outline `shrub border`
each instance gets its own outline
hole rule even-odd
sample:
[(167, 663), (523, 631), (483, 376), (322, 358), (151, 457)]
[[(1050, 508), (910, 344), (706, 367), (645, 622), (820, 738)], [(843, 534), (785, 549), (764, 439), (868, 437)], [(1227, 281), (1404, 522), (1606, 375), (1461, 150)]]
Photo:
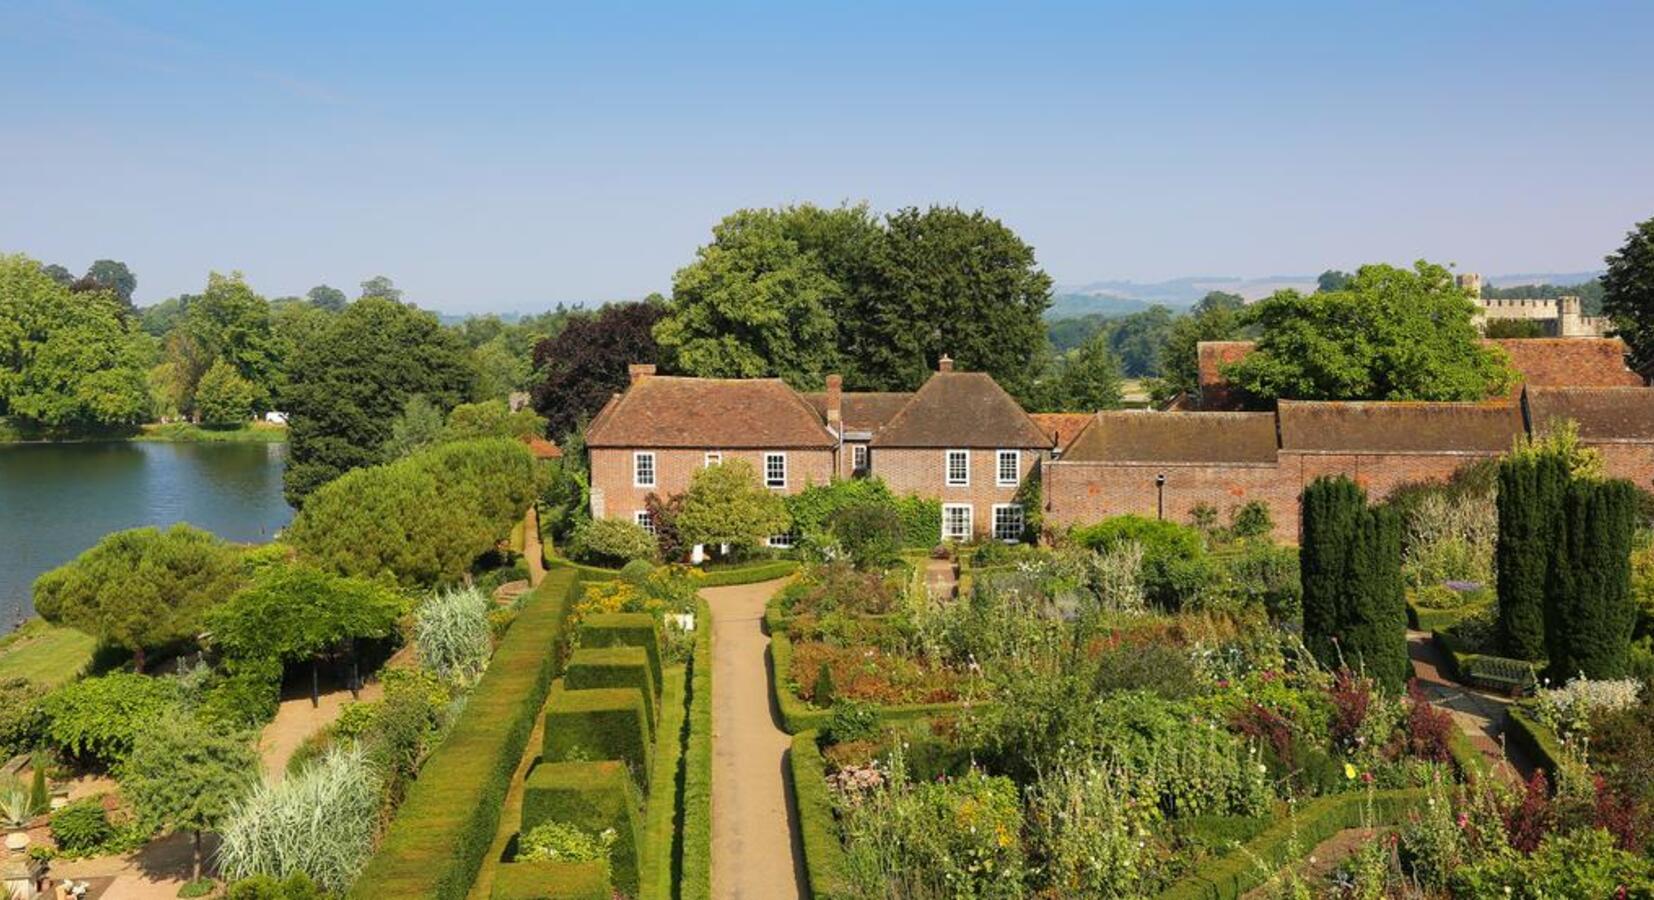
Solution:
[(1554, 776), (1564, 755), (1560, 739), (1553, 730), (1520, 706), (1513, 704), (1506, 708), (1506, 731), (1508, 740), (1516, 744), (1535, 766), (1542, 769), (1550, 776)]
[(711, 897), (712, 835), (713, 696), (712, 621), (709, 604), (703, 597), (696, 597), (696, 637), (690, 667), (688, 729), (681, 808), (681, 850), (674, 851), (674, 858), (680, 859), (678, 893), (679, 900), (707, 900)]
[(749, 584), (772, 580), (793, 574), (799, 567), (799, 562), (792, 560), (769, 560), (742, 566), (704, 572), (697, 584), (698, 588), (733, 586)]
[(818, 733), (814, 730), (806, 730), (795, 735), (788, 755), (793, 794), (798, 816), (808, 889), (812, 898), (835, 898), (844, 894), (845, 853), (838, 836), (825, 776), (825, 762), (817, 743)]
[(674, 847), (679, 811), (679, 769), (683, 756), (684, 725), (686, 716), (687, 672), (683, 663), (665, 667), (661, 700), (661, 711), (654, 748), (654, 761), (649, 780), (651, 787), (644, 818), (643, 860), (641, 865), (639, 894), (642, 900), (672, 900), (674, 875)]
[(346, 896), (363, 899), (388, 896), (460, 900), (467, 895), (498, 830), (504, 800), (561, 661), (560, 646), (579, 581), (574, 572), (552, 572), (527, 599), (447, 738), (430, 754), (378, 847)]
[[(1255, 838), (1229, 854), (1205, 864), (1158, 895), (1161, 900), (1188, 900), (1192, 898), (1237, 898), (1268, 880), (1282, 867), (1297, 859), (1309, 856), (1320, 843), (1346, 829), (1363, 826), (1369, 795), (1372, 799), (1373, 825), (1396, 825), (1403, 821), (1408, 813), (1428, 801), (1428, 790), (1420, 788), (1346, 793), (1321, 797), (1304, 804), (1294, 816), (1281, 815)], [(1295, 845), (1299, 855), (1292, 854)]]

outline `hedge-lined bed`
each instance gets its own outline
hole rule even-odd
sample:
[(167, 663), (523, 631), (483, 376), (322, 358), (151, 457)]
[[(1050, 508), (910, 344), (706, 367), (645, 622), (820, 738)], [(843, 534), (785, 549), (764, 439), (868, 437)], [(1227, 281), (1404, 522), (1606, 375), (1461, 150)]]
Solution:
[(1520, 706), (1507, 706), (1507, 738), (1519, 748), (1533, 765), (1553, 776), (1565, 755), (1560, 740), (1554, 731)]
[(710, 608), (704, 598), (697, 598), (696, 610), (698, 624), (690, 667), (688, 723), (680, 801), (681, 812), (680, 839), (673, 855), (678, 871), (678, 899), (683, 900), (709, 900), (711, 895), (713, 704), (713, 676)]
[(1273, 824), (1240, 848), (1201, 867), (1160, 894), (1162, 900), (1231, 900), (1264, 883), (1281, 867), (1312, 852), (1317, 845), (1346, 829), (1366, 825), (1382, 826), (1402, 823), (1408, 813), (1426, 803), (1429, 791), (1417, 788), (1340, 794), (1315, 798), (1293, 812), (1282, 811)]
[(816, 730), (806, 730), (795, 735), (789, 755), (789, 763), (795, 802), (798, 814), (808, 886), (811, 896), (823, 900), (836, 897), (843, 891), (844, 852), (837, 834), (826, 778), (825, 764), (818, 743), (819, 736)]
[[(790, 575), (798, 569), (798, 563), (793, 560), (763, 560), (746, 564), (703, 571), (697, 582), (699, 587), (716, 587), (742, 585), (772, 580)], [(563, 569), (577, 571), (583, 580), (596, 581), (618, 579), (621, 574), (620, 570), (579, 563), (560, 556), (553, 556), (548, 551), (545, 561), (549, 570)]]
[(529, 596), (449, 735), (427, 760), (378, 849), (360, 875), (348, 896), (359, 898), (403, 897), (457, 900), (467, 894), (499, 825), (501, 806), (561, 659), (553, 650), (563, 641), (566, 620), (579, 586), (575, 571), (555, 571)]
[(641, 900), (671, 900), (676, 876), (674, 863), (676, 832), (681, 814), (681, 772), (686, 734), (688, 691), (686, 664), (668, 665), (663, 673), (662, 710), (658, 728), (653, 771), (650, 780), (652, 788), (646, 807), (642, 886), (640, 893)]

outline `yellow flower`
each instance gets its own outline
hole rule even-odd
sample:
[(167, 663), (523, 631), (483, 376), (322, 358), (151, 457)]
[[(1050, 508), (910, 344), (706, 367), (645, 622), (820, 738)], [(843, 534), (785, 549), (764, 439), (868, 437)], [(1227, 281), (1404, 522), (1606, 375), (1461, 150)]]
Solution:
[(1347, 779), (1354, 780), (1357, 776), (1357, 771), (1353, 764), (1346, 763), (1344, 767), (1344, 772)]

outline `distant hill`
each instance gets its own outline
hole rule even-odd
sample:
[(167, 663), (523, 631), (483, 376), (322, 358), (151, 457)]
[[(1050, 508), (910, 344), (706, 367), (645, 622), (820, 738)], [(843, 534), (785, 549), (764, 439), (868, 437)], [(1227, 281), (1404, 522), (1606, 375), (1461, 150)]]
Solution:
[(1250, 279), (1230, 276), (1193, 276), (1152, 283), (1143, 283), (1126, 280), (1103, 281), (1059, 286), (1047, 317), (1052, 319), (1094, 314), (1117, 316), (1143, 311), (1155, 305), (1163, 305), (1178, 311), (1186, 310), (1212, 290), (1238, 294), (1250, 300), (1262, 298), (1282, 289), (1293, 288), (1303, 291), (1313, 291), (1316, 285), (1316, 275), (1282, 275)]

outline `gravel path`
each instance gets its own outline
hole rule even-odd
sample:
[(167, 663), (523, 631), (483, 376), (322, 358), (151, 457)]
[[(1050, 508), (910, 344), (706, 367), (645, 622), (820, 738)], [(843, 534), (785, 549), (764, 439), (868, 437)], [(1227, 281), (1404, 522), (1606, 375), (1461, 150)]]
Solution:
[(798, 841), (796, 812), (792, 807), (786, 755), (792, 739), (781, 728), (770, 697), (767, 657), (768, 638), (761, 632), (765, 603), (785, 582), (779, 580), (750, 585), (703, 589), (713, 618), (713, 897), (741, 900), (776, 900), (807, 895)]

